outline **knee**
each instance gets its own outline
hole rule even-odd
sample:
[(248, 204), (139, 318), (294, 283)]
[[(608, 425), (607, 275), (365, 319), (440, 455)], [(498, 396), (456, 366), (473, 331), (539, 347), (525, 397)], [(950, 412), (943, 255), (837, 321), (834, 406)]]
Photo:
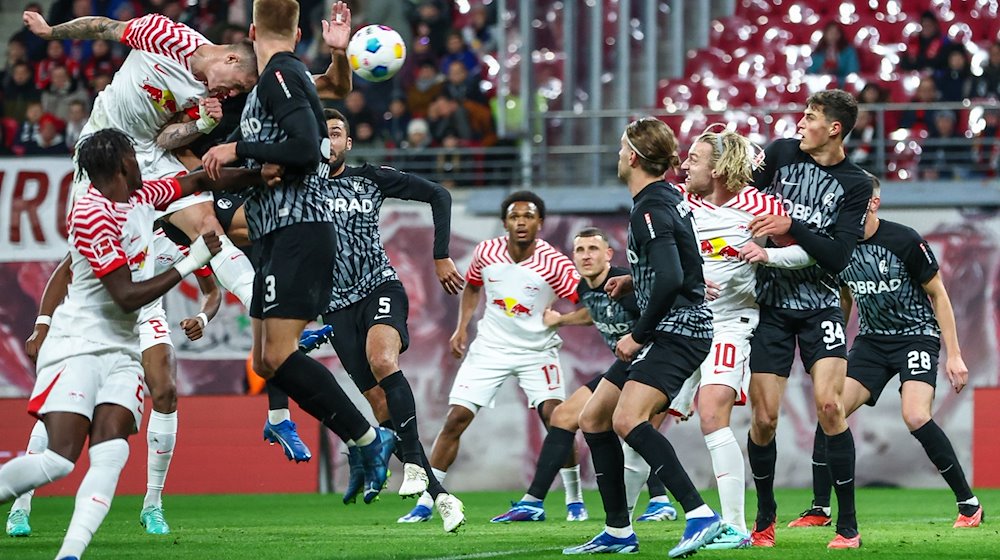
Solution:
[(839, 417), (843, 416), (843, 408), (838, 398), (830, 397), (823, 397), (816, 400), (816, 408), (817, 416), (821, 421), (826, 420), (828, 421), (835, 420)]
[(158, 412), (163, 413), (171, 413), (177, 410), (177, 394), (176, 385), (172, 377), (158, 383), (156, 388), (150, 387), (150, 391), (153, 403), (153, 409)]
[(620, 410), (616, 410), (613, 416), (612, 421), (613, 429), (618, 436), (624, 439), (643, 421), (632, 413)]
[(265, 349), (263, 353), (261, 362), (262, 370), (257, 369), (257, 364), (255, 360), (255, 370), (260, 375), (266, 379), (273, 377), (276, 372), (289, 357), (288, 353), (279, 349), (270, 350)]
[(909, 431), (912, 432), (922, 427), (931, 420), (931, 416), (929, 412), (920, 410), (921, 411), (915, 411), (903, 410), (903, 419)]
[(74, 470), (74, 461), (67, 458), (51, 450), (47, 450), (42, 453), (42, 460), (45, 465), (45, 473), (50, 482), (61, 479), (69, 475)]
[(549, 422), (550, 427), (555, 427), (570, 431), (575, 431), (577, 427), (578, 423), (579, 414), (564, 403), (556, 406), (552, 413)]
[(218, 220), (214, 214), (213, 207), (211, 204), (199, 204), (194, 206), (200, 214), (197, 219), (198, 229), (199, 233), (205, 233), (211, 231), (215, 231), (220, 236), (225, 234)]
[(778, 415), (777, 411), (773, 411), (760, 408), (754, 410), (752, 416), (752, 428), (759, 434), (763, 435), (772, 436), (776, 431), (778, 423)]
[(376, 379), (380, 380), (399, 370), (398, 361), (391, 353), (383, 352), (377, 352), (368, 356), (369, 365)]
[(700, 427), (703, 435), (707, 435), (715, 432), (723, 428), (728, 427), (729, 423), (727, 419), (723, 418), (720, 414), (704, 414), (703, 412), (699, 412), (700, 416)]
[(267, 368), (263, 355), (254, 354), (252, 361), (252, 366), (253, 370), (256, 374), (264, 379), (269, 379), (273, 377), (274, 371)]

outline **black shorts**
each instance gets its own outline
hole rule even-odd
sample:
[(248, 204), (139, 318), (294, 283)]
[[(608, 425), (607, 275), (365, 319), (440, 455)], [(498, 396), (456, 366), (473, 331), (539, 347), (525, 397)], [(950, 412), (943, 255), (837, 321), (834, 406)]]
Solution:
[(699, 367), (709, 354), (712, 342), (711, 338), (694, 338), (673, 334), (656, 332), (649, 343), (638, 354), (628, 367), (628, 379), (639, 382), (657, 389), (665, 395), (668, 403), (676, 396), (684, 383)]
[(234, 217), (237, 211), (244, 203), (245, 197), (242, 192), (224, 192), (218, 191), (214, 193), (214, 209), (216, 217), (224, 231), (229, 231)]
[(387, 325), (393, 327), (399, 334), (402, 344), (400, 354), (407, 349), (409, 341), (407, 325), (408, 311), (408, 298), (402, 283), (397, 280), (390, 280), (376, 287), (374, 291), (363, 299), (343, 309), (324, 314), (324, 322), (333, 327), (333, 346), (344, 368), (361, 392), (366, 392), (377, 385), (366, 354), (366, 342), (368, 331), (375, 325)]
[(606, 379), (621, 390), (628, 379), (629, 364), (618, 359), (603, 373), (586, 385), (594, 392), (601, 379)]
[(874, 406), (888, 382), (898, 374), (900, 378), (900, 389), (905, 381), (922, 381), (936, 388), (937, 371), (941, 341), (937, 337), (927, 336), (878, 337), (860, 336), (855, 339), (849, 354), (847, 376), (857, 381), (869, 391), (871, 396), (866, 405)]
[(804, 367), (808, 373), (819, 359), (831, 357), (847, 358), (847, 353), (843, 314), (839, 306), (817, 310), (791, 310), (761, 305), (759, 323), (751, 340), (750, 370), (755, 373), (771, 373), (788, 378), (794, 358), (796, 340)]
[(328, 309), (333, 286), (333, 268), (335, 254), (337, 250), (335, 226), (331, 223), (310, 222), (295, 224), (281, 228), (262, 237), (253, 244), (254, 262), (257, 268), (254, 283), (253, 296), (249, 313), (252, 318), (260, 319), (275, 318), (315, 320)]

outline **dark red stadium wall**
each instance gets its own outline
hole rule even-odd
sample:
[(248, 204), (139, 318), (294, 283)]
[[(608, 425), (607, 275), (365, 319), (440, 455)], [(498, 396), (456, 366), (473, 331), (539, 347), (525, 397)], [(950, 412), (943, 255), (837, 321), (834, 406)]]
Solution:
[(980, 487), (1000, 488), (1000, 388), (976, 388), (974, 392), (972, 449), (973, 453), (973, 486)]
[[(261, 428), (266, 417), (267, 401), (264, 397), (236, 396), (192, 396), (179, 399), (179, 431), (176, 450), (169, 471), (165, 494), (278, 493), (316, 492), (318, 488), (318, 460), (298, 464), (287, 461), (279, 448), (267, 445), (262, 439)], [(0, 465), (22, 453), (35, 419), (25, 413), (25, 399), (0, 399)], [(149, 415), (147, 410), (142, 430), (130, 439), (130, 456), (118, 486), (118, 494), (144, 494), (146, 482), (146, 452), (145, 424)], [(64, 479), (39, 490), (36, 495), (74, 495), (89, 465), (85, 451), (72, 474)], [(292, 415), (297, 421), (300, 435), (314, 453), (318, 452), (318, 424), (293, 405)]]

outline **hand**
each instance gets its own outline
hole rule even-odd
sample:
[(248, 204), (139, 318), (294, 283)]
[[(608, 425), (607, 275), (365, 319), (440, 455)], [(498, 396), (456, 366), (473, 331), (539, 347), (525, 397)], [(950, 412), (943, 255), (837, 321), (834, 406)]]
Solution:
[(710, 302), (718, 299), (720, 295), (723, 288), (720, 284), (706, 278), (705, 282), (706, 288), (705, 293), (705, 297), (706, 301)]
[(215, 231), (209, 231), (201, 235), (201, 237), (212, 256), (217, 255), (221, 250), (222, 243)]
[(749, 242), (739, 249), (739, 258), (743, 261), (753, 264), (765, 264), (769, 261), (769, 257), (765, 249), (759, 245), (753, 242)]
[(36, 324), (31, 335), (26, 341), (25, 345), (26, 353), (33, 363), (37, 363), (37, 357), (40, 350), (41, 346), (45, 339), (49, 330), (49, 326), (42, 324)]
[(339, 1), (333, 4), (331, 12), (331, 17), (329, 21), (322, 20), (322, 33), (325, 44), (333, 50), (346, 51), (351, 35), (351, 13), (350, 9), (345, 2)]
[(434, 259), (435, 271), (439, 281), (445, 292), (451, 295), (459, 294), (464, 286), (464, 280), (461, 274), (457, 270), (452, 258)]
[(281, 183), (284, 167), (280, 165), (268, 163), (263, 165), (260, 172), (262, 177), (265, 181), (266, 186), (273, 187)]
[(34, 34), (39, 37), (47, 40), (51, 38), (52, 32), (52, 28), (46, 21), (42, 15), (33, 11), (25, 11), (23, 13), (22, 20), (26, 28)]
[(211, 118), (217, 121), (221, 120), (223, 113), (221, 101), (215, 97), (210, 97), (199, 100), (200, 107), (200, 114)]
[(605, 285), (605, 290), (611, 298), (617, 300), (634, 291), (633, 280), (630, 275), (625, 275), (616, 277), (608, 278)]
[(960, 393), (967, 383), (968, 379), (968, 369), (961, 356), (957, 355), (953, 356), (949, 355), (946, 364), (946, 373), (949, 380), (956, 393)]
[(202, 338), (205, 325), (204, 325), (199, 317), (191, 317), (185, 319), (180, 322), (180, 326), (184, 329), (185, 334), (189, 340), (194, 341)]
[(202, 164), (205, 171), (212, 180), (218, 180), (221, 175), (221, 171), (222, 167), (237, 160), (236, 149), (236, 143), (228, 143), (214, 146), (207, 151), (202, 158)]
[(456, 330), (451, 337), (450, 340), (451, 354), (457, 359), (462, 359), (467, 348), (467, 332), (464, 330)]
[(789, 216), (780, 216), (772, 214), (757, 215), (749, 224), (749, 227), (753, 238), (775, 235), (784, 235), (789, 231), (792, 220)]
[(543, 312), (543, 324), (547, 327), (556, 327), (560, 325), (562, 314), (554, 309), (548, 308)]
[(620, 338), (616, 345), (615, 353), (618, 358), (625, 362), (631, 362), (635, 356), (643, 346), (635, 341), (632, 337), (631, 333), (629, 333)]

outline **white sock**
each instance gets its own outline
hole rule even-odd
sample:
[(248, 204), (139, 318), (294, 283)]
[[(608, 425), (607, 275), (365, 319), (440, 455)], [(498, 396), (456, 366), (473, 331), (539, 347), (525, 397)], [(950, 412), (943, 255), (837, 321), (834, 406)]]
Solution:
[(617, 538), (626, 538), (632, 535), (634, 532), (631, 525), (621, 528), (611, 527), (606, 525), (604, 529), (605, 532), (610, 535)]
[(286, 408), (281, 409), (268, 410), (268, 420), (270, 424), (275, 425), (287, 420), (290, 420), (290, 411)]
[(544, 501), (537, 497), (527, 493), (522, 496), (522, 497), (520, 501), (537, 502)]
[(582, 503), (583, 501), (580, 480), (580, 466), (578, 465), (572, 467), (560, 469), (560, 474), (563, 482), (565, 493), (565, 502), (567, 505), (571, 503)]
[(625, 464), (624, 477), (627, 504), (629, 512), (633, 512), (639, 496), (649, 476), (650, 468), (643, 458), (636, 451), (623, 442), (624, 466)]
[(163, 488), (176, 443), (177, 425), (177, 412), (166, 414), (160, 413), (154, 410), (151, 414), (146, 434), (148, 447), (147, 462), (147, 490), (144, 500), (143, 507), (162, 505), (161, 498)]
[(53, 451), (46, 449), (40, 454), (26, 455), (13, 459), (0, 467), (0, 503), (5, 503), (26, 492), (67, 476), (73, 469), (73, 463)]
[(702, 504), (702, 505), (689, 512), (685, 512), (685, 519), (702, 518), (706, 518), (711, 517), (715, 515), (714, 511), (708, 506), (706, 504)]
[(725, 522), (743, 533), (747, 533), (744, 504), (745, 500), (745, 475), (744, 458), (741, 450), (730, 427), (727, 426), (704, 436), (705, 441), (710, 454), (719, 491), (722, 516)]
[(439, 483), (443, 486), (447, 475), (447, 471), (434, 468), (431, 468), (432, 472)]
[(249, 309), (252, 295), (255, 272), (251, 263), (244, 253), (232, 243), (226, 235), (220, 235), (219, 238), (222, 243), (222, 247), (219, 253), (213, 256), (210, 261), (214, 273), (220, 284), (239, 299), (243, 304), (245, 308)]
[[(47, 433), (43, 422), (39, 419), (33, 426), (26, 449), (27, 455), (37, 455), (42, 453), (47, 449), (48, 443)], [(31, 510), (31, 503), (34, 489), (30, 489), (15, 500), (12, 506), (11, 510), (23, 510), (29, 514)]]
[(418, 500), (417, 505), (423, 506), (429, 508), (434, 508), (434, 501), (428, 492), (425, 491)]
[(366, 433), (355, 440), (356, 445), (361, 446), (365, 446), (370, 444), (375, 441), (376, 435), (375, 430), (370, 426)]
[(125, 465), (129, 454), (129, 446), (125, 439), (114, 439), (89, 447), (90, 467), (80, 485), (76, 498), (74, 511), (64, 540), (57, 557), (71, 556), (80, 557), (96, 531), (109, 511), (121, 471)]
[(977, 507), (981, 504), (980, 503), (977, 497), (973, 496), (972, 498), (963, 502), (958, 502), (958, 505), (968, 505)]

